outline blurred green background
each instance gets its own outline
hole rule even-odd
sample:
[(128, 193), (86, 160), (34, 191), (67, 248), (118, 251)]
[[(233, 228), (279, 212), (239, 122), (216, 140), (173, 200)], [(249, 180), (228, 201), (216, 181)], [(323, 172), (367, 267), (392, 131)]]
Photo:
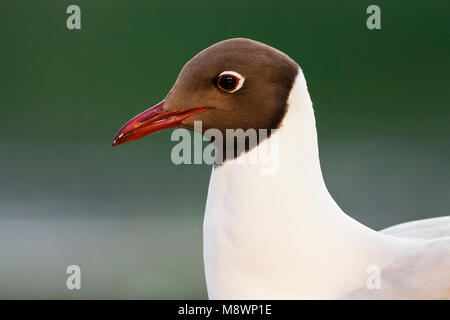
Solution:
[[(376, 229), (409, 220), (450, 214), (450, 117), (449, 104), (450, 48), (449, 1), (380, 1), (382, 30), (366, 29), (366, 9), (373, 1), (131, 1), (104, 0), (48, 1), (0, 0), (0, 298), (206, 298), (202, 257), (202, 219), (211, 168), (205, 165), (177, 166), (170, 161), (170, 130), (112, 149), (111, 144), (114, 134), (130, 117), (161, 100), (171, 87), (184, 63), (200, 50), (218, 41), (233, 37), (247, 37), (267, 43), (285, 52), (300, 64), (305, 74), (316, 112), (322, 165), (326, 182), (334, 198), (349, 215)], [(68, 291), (65, 286), (66, 266), (78, 264), (82, 272), (82, 290)], [(66, 28), (66, 7), (71, 4), (80, 5), (82, 29), (71, 31)]]

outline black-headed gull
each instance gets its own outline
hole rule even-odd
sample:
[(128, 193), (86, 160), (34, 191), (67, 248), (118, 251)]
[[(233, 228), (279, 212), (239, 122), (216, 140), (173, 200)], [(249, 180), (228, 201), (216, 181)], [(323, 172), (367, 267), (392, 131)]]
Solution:
[[(229, 158), (223, 154), (212, 170), (204, 222), (204, 260), (208, 292), (210, 299), (450, 299), (450, 216), (410, 222), (379, 231), (372, 230), (345, 214), (331, 197), (324, 182), (320, 165), (314, 111), (302, 70), (289, 56), (267, 45), (247, 39), (230, 39), (216, 44), (200, 52), (185, 65), (172, 89), (162, 102), (132, 119), (120, 130), (114, 140), (114, 146), (163, 129), (177, 127), (194, 129), (194, 121), (201, 121), (203, 134), (209, 129), (217, 129), (225, 135), (226, 129), (267, 129), (270, 133), (253, 146), (246, 143), (244, 153), (232, 152)], [(270, 174), (264, 173), (260, 165), (238, 160), (257, 155), (260, 150), (269, 150), (271, 142), (276, 142), (277, 168)]]

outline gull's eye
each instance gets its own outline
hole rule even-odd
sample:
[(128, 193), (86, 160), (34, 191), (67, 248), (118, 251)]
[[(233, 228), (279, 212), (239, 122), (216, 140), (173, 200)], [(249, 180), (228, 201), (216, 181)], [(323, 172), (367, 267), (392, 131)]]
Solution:
[(231, 93), (235, 92), (241, 88), (243, 84), (245, 79), (239, 74), (237, 72), (229, 71), (224, 71), (218, 76), (217, 83), (217, 87), (226, 92)]
[(221, 76), (220, 76), (218, 80), (218, 87), (221, 89), (229, 92), (234, 90), (237, 86), (239, 82), (239, 81), (235, 76), (226, 74)]

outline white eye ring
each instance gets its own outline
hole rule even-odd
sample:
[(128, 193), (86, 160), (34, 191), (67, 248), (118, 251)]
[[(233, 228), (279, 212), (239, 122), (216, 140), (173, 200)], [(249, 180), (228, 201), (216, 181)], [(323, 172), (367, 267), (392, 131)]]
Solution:
[(230, 75), (235, 77), (238, 79), (238, 83), (236, 87), (233, 90), (229, 91), (225, 90), (226, 92), (231, 93), (235, 92), (241, 88), (243, 86), (245, 79), (242, 75), (236, 72), (232, 71), (223, 71), (218, 77), (219, 80), (221, 76), (226, 75)]

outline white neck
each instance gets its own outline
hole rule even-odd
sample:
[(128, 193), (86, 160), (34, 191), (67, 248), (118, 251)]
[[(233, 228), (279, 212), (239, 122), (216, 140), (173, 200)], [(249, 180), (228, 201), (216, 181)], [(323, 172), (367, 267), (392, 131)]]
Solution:
[(314, 113), (304, 76), (300, 70), (289, 97), (287, 112), (280, 128), (246, 155), (256, 152), (262, 147), (271, 149), (266, 145), (278, 140), (279, 167), (274, 175), (263, 175), (258, 165), (227, 162), (212, 171), (204, 224), (204, 249), (205, 271), (210, 298), (333, 298), (352, 290), (365, 283), (367, 276), (366, 269), (371, 265), (383, 266), (398, 249), (397, 241), (368, 228), (346, 215), (333, 200), (326, 187), (321, 173)]

